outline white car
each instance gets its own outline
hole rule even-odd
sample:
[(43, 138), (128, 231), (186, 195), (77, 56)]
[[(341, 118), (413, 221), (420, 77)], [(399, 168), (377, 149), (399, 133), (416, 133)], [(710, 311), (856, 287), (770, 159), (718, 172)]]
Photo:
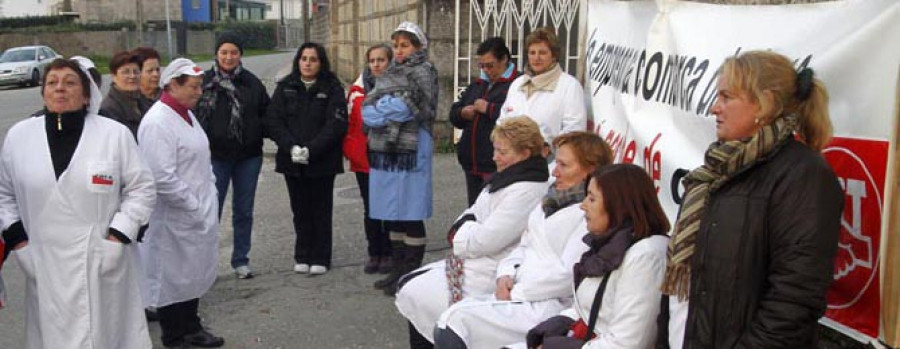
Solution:
[(10, 85), (35, 86), (40, 85), (45, 68), (52, 60), (63, 57), (49, 47), (45, 46), (26, 46), (7, 49), (0, 57), (0, 85)]

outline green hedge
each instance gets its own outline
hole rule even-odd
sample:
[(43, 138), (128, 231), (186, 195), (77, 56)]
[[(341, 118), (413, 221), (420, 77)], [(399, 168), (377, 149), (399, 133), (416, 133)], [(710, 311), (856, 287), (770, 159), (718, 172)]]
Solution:
[(230, 32), (242, 38), (244, 42), (243, 45), (244, 49), (260, 49), (269, 50), (277, 47), (276, 33), (277, 25), (275, 21), (260, 21), (256, 22), (222, 22), (215, 24), (215, 29), (216, 33)]
[(59, 16), (27, 16), (24, 17), (0, 18), (0, 29), (12, 29), (33, 27), (46, 26), (54, 26), (64, 24), (71, 23), (73, 17)]
[[(64, 22), (53, 24), (37, 24), (43, 22), (35, 21), (29, 25), (21, 26), (14, 26), (10, 27), (0, 24), (0, 33), (35, 33), (58, 32), (104, 31), (117, 31), (125, 28), (130, 31), (135, 30), (136, 26), (133, 21), (121, 21), (106, 23), (92, 23), (84, 24), (69, 22)], [(29, 17), (21, 18), (10, 18), (0, 19), (0, 22), (8, 20), (17, 20), (24, 19)], [(31, 18), (47, 18), (45, 17), (30, 17)], [(9, 23), (16, 23), (13, 21), (9, 21)]]

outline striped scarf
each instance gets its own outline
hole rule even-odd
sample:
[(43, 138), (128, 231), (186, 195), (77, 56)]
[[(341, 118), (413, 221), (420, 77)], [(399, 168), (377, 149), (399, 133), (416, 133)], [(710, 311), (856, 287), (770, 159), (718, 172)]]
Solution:
[(737, 174), (755, 165), (766, 158), (770, 153), (791, 137), (797, 126), (797, 116), (790, 115), (778, 118), (772, 123), (762, 127), (752, 138), (732, 141), (718, 141), (711, 144), (706, 152), (704, 164), (690, 172), (684, 179), (686, 194), (667, 249), (667, 264), (665, 278), (661, 289), (664, 294), (677, 296), (680, 301), (688, 298), (691, 275), (691, 259), (695, 250), (697, 237), (710, 195), (714, 193)]

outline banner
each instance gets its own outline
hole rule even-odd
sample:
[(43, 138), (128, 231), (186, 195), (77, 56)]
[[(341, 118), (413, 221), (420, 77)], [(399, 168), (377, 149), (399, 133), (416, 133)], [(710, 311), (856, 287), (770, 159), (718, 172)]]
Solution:
[(776, 6), (717, 5), (667, 0), (622, 2), (595, 0), (588, 2), (585, 89), (590, 96), (594, 130), (613, 147), (617, 161), (643, 165), (653, 179), (661, 202), (673, 223), (678, 207), (675, 199), (681, 196), (678, 173), (698, 167), (709, 144), (715, 140), (715, 117), (709, 111), (716, 98), (717, 71), (724, 59), (742, 51), (770, 49), (794, 59), (796, 67), (810, 66), (827, 87), (830, 98), (829, 108), (836, 137), (822, 154), (833, 167), (846, 195), (838, 256), (835, 262), (834, 284), (828, 295), (829, 307), (824, 322), (863, 342), (879, 337), (880, 313), (880, 242), (886, 232), (885, 205), (891, 193), (884, 191), (890, 181), (887, 164), (896, 140), (895, 102), (900, 54), (900, 4), (894, 0), (859, 0)]

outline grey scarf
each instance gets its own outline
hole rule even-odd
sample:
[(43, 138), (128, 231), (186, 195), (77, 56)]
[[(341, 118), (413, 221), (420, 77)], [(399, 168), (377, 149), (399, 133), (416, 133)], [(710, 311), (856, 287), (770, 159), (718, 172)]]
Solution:
[(238, 65), (231, 75), (223, 72), (219, 69), (218, 64), (213, 65), (213, 75), (212, 80), (203, 87), (203, 94), (197, 106), (198, 114), (198, 120), (204, 125), (208, 125), (209, 119), (216, 107), (219, 88), (220, 90), (225, 91), (231, 103), (231, 111), (227, 134), (229, 138), (243, 144), (242, 131), (243, 131), (242, 116), (242, 107), (239, 100), (236, 86), (234, 84), (233, 79), (243, 71), (242, 66)]
[(543, 199), (542, 206), (546, 218), (550, 216), (559, 210), (568, 206), (582, 202), (586, 195), (586, 185), (584, 181), (568, 189), (560, 190), (556, 189), (555, 185), (551, 185), (548, 190), (548, 192)]

